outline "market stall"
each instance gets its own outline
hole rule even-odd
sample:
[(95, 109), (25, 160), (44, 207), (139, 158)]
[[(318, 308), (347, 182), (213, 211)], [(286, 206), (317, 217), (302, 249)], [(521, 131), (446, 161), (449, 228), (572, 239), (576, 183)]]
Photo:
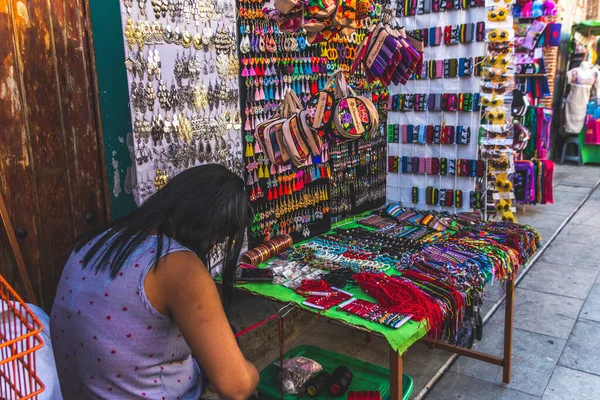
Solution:
[(550, 0), (542, 3), (533, 1), (523, 1), (518, 3), (514, 11), (515, 22), (516, 90), (513, 97), (512, 115), (515, 123), (515, 172), (511, 178), (515, 189), (516, 204), (527, 204), (531, 205), (553, 203), (552, 187), (554, 167), (554, 162), (548, 159), (551, 145), (551, 129), (553, 117), (552, 104), (553, 86), (555, 71), (555, 52), (550, 50), (560, 45), (561, 25), (556, 2)]
[[(402, 353), (425, 335), (430, 344), (504, 367), (504, 382), (510, 381), (514, 276), (538, 248), (540, 237), (533, 229), (514, 224), (514, 193), (511, 175), (515, 172), (510, 92), (515, 86), (513, 3), (488, 0), (404, 2), (384, 0), (324, 1), (147, 1), (124, 0), (121, 7), (131, 101), (137, 201), (142, 203), (184, 168), (207, 163), (221, 163), (245, 179), (248, 198), (255, 213), (248, 235), (248, 250), (242, 258), (239, 281), (260, 280), (267, 282), (239, 283), (239, 287), (256, 295), (297, 306), (353, 327), (383, 335), (391, 346), (391, 399), (402, 398)], [(496, 357), (469, 350), (473, 337), (482, 335), (476, 307), (486, 285), (496, 280), (506, 285), (507, 298), (504, 357)], [(465, 326), (472, 331), (464, 341)]]
[[(317, 313), (322, 317), (343, 322), (349, 326), (382, 335), (389, 342), (391, 349), (391, 376), (393, 380), (402, 375), (402, 354), (414, 343), (428, 334), (427, 342), (441, 348), (502, 366), (504, 370), (503, 380), (508, 383), (510, 379), (510, 351), (512, 344), (513, 278), (539, 246), (540, 237), (533, 229), (509, 223), (482, 223), (473, 220), (471, 214), (459, 215), (404, 208), (396, 204), (388, 206), (386, 210), (362, 219), (340, 223), (329, 233), (288, 248), (284, 237), (247, 252), (244, 261), (259, 265), (259, 271), (270, 270), (275, 275), (265, 278), (268, 282), (240, 283), (239, 287), (261, 296), (284, 303), (292, 302), (303, 309)], [(506, 284), (507, 298), (505, 333), (505, 352), (503, 358), (487, 355), (456, 345), (466, 305), (482, 294), (485, 286), (496, 279)], [(402, 398), (402, 388), (392, 384), (391, 398)], [(260, 262), (279, 252), (278, 258)]]

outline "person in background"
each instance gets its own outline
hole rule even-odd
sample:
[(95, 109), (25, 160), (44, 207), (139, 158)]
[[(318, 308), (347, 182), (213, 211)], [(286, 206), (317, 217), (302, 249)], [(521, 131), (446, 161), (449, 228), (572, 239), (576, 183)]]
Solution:
[[(65, 399), (99, 398), (104, 399), (132, 398), (165, 399), (198, 399), (207, 379), (222, 399), (248, 399), (258, 384), (258, 371), (241, 353), (224, 312), (232, 297), (235, 272), (247, 225), (253, 216), (245, 195), (244, 181), (221, 165), (205, 165), (183, 171), (132, 213), (80, 238), (62, 273), (51, 315), (51, 336), (62, 391)], [(211, 257), (216, 251), (222, 260), (222, 293), (221, 298), (211, 275)]]

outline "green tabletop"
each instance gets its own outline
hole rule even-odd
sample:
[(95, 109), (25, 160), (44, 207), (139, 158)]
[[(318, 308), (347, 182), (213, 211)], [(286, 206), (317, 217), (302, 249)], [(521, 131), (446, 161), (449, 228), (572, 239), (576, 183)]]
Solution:
[[(392, 348), (400, 354), (404, 353), (412, 344), (427, 334), (427, 328), (423, 323), (419, 323), (412, 320), (409, 321), (397, 329), (393, 329), (377, 323), (369, 321), (348, 313), (342, 310), (338, 310), (336, 306), (331, 309), (319, 312), (321, 316), (335, 320), (341, 321), (352, 326), (362, 328), (374, 332), (382, 334), (387, 340)], [(238, 283), (236, 286), (263, 297), (280, 302), (288, 303), (292, 302), (296, 304), (301, 308), (315, 313), (319, 313), (316, 309), (302, 305), (305, 298), (290, 289), (283, 286), (262, 282), (257, 283)], [(358, 287), (344, 288), (343, 289), (353, 294), (356, 298), (374, 301), (376, 301), (366, 294)], [(359, 226), (354, 222), (345, 222), (336, 225), (336, 227), (352, 228)], [(391, 269), (385, 272), (391, 275), (398, 275), (400, 274), (396, 269)], [(266, 263), (259, 265), (259, 267), (265, 267)]]

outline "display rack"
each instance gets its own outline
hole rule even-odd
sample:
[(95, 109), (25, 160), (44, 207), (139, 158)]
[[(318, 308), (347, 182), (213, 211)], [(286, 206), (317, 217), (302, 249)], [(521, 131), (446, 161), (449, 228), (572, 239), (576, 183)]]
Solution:
[(125, 39), (126, 66), (129, 90), (133, 140), (131, 146), (132, 158), (135, 164), (133, 192), (138, 205), (166, 184), (171, 177), (192, 166), (210, 163), (220, 163), (241, 176), (243, 169), (242, 158), (241, 117), (239, 109), (239, 65), (236, 46), (236, 9), (234, 0), (176, 3), (125, 0), (121, 3), (121, 15)]
[[(480, 122), (478, 101), (480, 88), (479, 65), (485, 54), (484, 35), (481, 31), (486, 13), (483, 3), (469, 2), (444, 12), (426, 12), (417, 6), (416, 10), (409, 9), (404, 2), (396, 2), (396, 24), (426, 39), (424, 59), (426, 67), (423, 76), (415, 76), (407, 85), (391, 87), (388, 123), (392, 132), (388, 137), (388, 148), (390, 168), (388, 178), (388, 200), (412, 204), (421, 208), (460, 211), (476, 208), (470, 201), (471, 193), (476, 191), (476, 179), (484, 176), (484, 169), (476, 166), (479, 162), (479, 145), (477, 137)], [(427, 111), (414, 111), (393, 102), (405, 99), (401, 96), (409, 96), (409, 101), (414, 101), (414, 96), (427, 96), (427, 102), (432, 94), (440, 97), (440, 107), (423, 107)], [(443, 106), (446, 97), (465, 94), (471, 98), (469, 109), (460, 109), (458, 97), (456, 106)], [(429, 199), (427, 193), (439, 191), (446, 200), (440, 203), (439, 196)], [(460, 162), (469, 164), (469, 172), (461, 174)], [(416, 128), (435, 132), (414, 134)], [(457, 29), (456, 37), (451, 38), (448, 29)], [(448, 164), (445, 170), (441, 168), (441, 164)], [(479, 25), (480, 33), (475, 32)]]
[[(532, 10), (532, 2), (522, 2), (514, 10), (516, 40), (516, 56), (519, 69), (527, 70), (527, 73), (519, 73), (515, 75), (517, 89), (528, 97), (530, 105), (525, 113), (519, 115), (513, 114), (517, 127), (523, 126), (529, 136), (516, 151), (515, 172), (511, 180), (515, 188), (516, 204), (544, 204), (554, 202), (551, 189), (554, 163), (548, 159), (551, 143), (552, 109), (552, 95), (554, 87), (554, 76), (556, 72), (556, 49), (560, 42), (560, 24), (554, 22), (558, 19), (556, 7), (550, 7), (550, 1), (545, 8)], [(536, 30), (531, 29), (537, 24)], [(517, 132), (524, 132), (520, 128)]]

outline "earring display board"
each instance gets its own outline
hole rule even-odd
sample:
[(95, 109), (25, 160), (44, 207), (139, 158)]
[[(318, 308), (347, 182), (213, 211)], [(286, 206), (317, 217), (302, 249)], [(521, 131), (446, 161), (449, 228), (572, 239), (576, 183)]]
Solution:
[[(326, 129), (319, 133), (318, 145), (304, 150), (296, 143), (281, 143), (293, 134), (277, 133), (278, 119), (288, 120), (288, 125), (283, 125), (282, 131), (294, 129), (292, 122), (303, 120), (292, 116), (297, 112), (306, 112), (307, 119), (315, 118), (306, 107), (310, 101), (317, 101), (320, 93), (339, 69), (344, 70), (347, 82), (355, 91), (381, 105), (379, 121), (385, 121), (385, 100), (388, 94), (383, 88), (367, 84), (364, 73), (360, 71), (349, 75), (349, 70), (356, 57), (358, 47), (369, 29), (378, 19), (389, 0), (375, 2), (367, 17), (356, 21), (355, 29), (347, 35), (335, 35), (325, 42), (311, 46), (302, 30), (291, 33), (281, 31), (263, 10), (273, 6), (267, 2), (244, 0), (239, 2), (240, 25), (241, 97), (244, 128), (247, 191), (255, 211), (255, 219), (250, 229), (250, 247), (277, 235), (288, 234), (298, 241), (330, 230), (332, 216), (352, 214), (385, 204), (385, 156), (384, 125), (366, 140), (360, 139), (341, 143)], [(288, 151), (292, 162), (277, 158)], [(303, 162), (297, 162), (300, 152), (307, 156)]]
[(361, 140), (331, 145), (330, 150), (331, 175), (330, 203), (332, 215), (344, 216), (356, 214), (377, 208), (385, 204), (386, 198), (386, 145), (385, 132), (387, 116), (387, 105), (388, 91), (379, 81), (369, 84), (362, 67), (351, 73), (350, 68), (355, 59), (360, 45), (372, 26), (376, 25), (382, 14), (391, 11), (390, 0), (379, 0), (375, 2), (374, 13), (369, 17), (362, 20), (357, 30), (348, 35), (339, 35), (331, 41), (319, 43), (321, 56), (327, 59), (328, 70), (334, 71), (340, 68), (345, 71), (349, 85), (353, 87), (357, 94), (370, 98), (378, 110), (380, 126), (368, 140)]
[[(289, 161), (272, 160), (263, 150), (255, 136), (257, 127), (264, 125), (276, 115), (285, 117), (285, 111), (280, 106), (285, 97), (292, 98), (287, 92), (293, 92), (301, 104), (293, 103), (292, 107), (296, 109), (305, 106), (312, 93), (324, 86), (327, 80), (327, 60), (319, 55), (318, 46), (310, 46), (304, 34), (283, 32), (263, 13), (263, 9), (269, 3), (255, 0), (240, 0), (239, 5), (239, 45), (242, 116), (243, 122), (245, 174), (247, 193), (255, 213), (254, 220), (249, 229), (249, 248), (279, 235), (288, 234), (296, 241), (328, 231), (331, 226), (329, 202), (329, 177), (331, 173), (328, 144), (324, 142), (311, 151), (305, 162), (296, 165)], [(275, 152), (281, 152), (274, 133), (272, 140)]]
[(243, 145), (241, 136), (242, 120), (239, 110), (239, 62), (236, 45), (236, 6), (234, 0), (121, 0), (121, 13), (125, 39), (126, 62), (133, 127), (133, 153), (137, 183), (133, 191), (138, 205), (166, 184), (169, 178), (190, 167), (210, 163), (220, 163), (239, 175), (243, 175)]
[(479, 208), (483, 194), (476, 191), (477, 180), (485, 176), (485, 164), (479, 158), (478, 132), (480, 123), (480, 68), (486, 54), (485, 31), (486, 11), (483, 0), (459, 1), (439, 1), (426, 0), (411, 2), (396, 2), (395, 24), (405, 28), (407, 32), (424, 40), (424, 69), (420, 76), (413, 75), (407, 85), (391, 87), (388, 102), (387, 150), (388, 154), (387, 202), (400, 201), (406, 205), (410, 204), (423, 209), (438, 209), (456, 212)]

